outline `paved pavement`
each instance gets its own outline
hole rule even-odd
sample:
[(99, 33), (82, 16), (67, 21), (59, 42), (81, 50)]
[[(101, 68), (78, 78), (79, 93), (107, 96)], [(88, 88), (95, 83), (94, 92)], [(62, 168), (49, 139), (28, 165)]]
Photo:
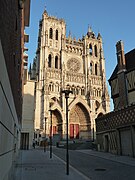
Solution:
[(127, 156), (121, 156), (108, 153), (101, 152), (90, 150), (77, 150), (77, 151), (87, 154), (98, 157), (109, 160), (116, 162), (123, 163), (121, 164), (126, 164), (131, 166), (135, 166), (135, 158), (134, 158)]
[(29, 150), (24, 150), (20, 152), (20, 157), (17, 164), (16, 165), (16, 169), (15, 180), (57, 180), (55, 179), (62, 180), (76, 180), (74, 179), (81, 180), (90, 180), (87, 177), (72, 167), (70, 165), (69, 174), (70, 175), (66, 175), (66, 166), (65, 162), (58, 157), (53, 154), (51, 160), (49, 155), (50, 155), (49, 151), (44, 152), (43, 149), (39, 148), (35, 149)]
[[(76, 180), (74, 179), (81, 180), (90, 180), (89, 178), (84, 175), (74, 168), (70, 166), (69, 173), (69, 175), (66, 175), (66, 166), (65, 162), (55, 155), (53, 154), (51, 160), (49, 154), (50, 156), (48, 149), (45, 153), (42, 148), (35, 148), (37, 149), (28, 150), (24, 150), (20, 151), (20, 154), (19, 159), (16, 165), (16, 169), (15, 180), (53, 180), (57, 179), (62, 180)], [(118, 162), (130, 165), (135, 166), (135, 159), (130, 157), (122, 156), (118, 156), (107, 153), (100, 152), (89, 150), (76, 150), (83, 153), (90, 154), (90, 155)]]

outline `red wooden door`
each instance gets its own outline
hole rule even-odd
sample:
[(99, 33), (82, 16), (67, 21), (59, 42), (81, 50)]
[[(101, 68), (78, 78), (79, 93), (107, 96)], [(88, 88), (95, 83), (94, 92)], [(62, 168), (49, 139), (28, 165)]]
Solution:
[(74, 124), (70, 124), (70, 139), (73, 139), (74, 137)]
[(75, 129), (76, 135), (76, 139), (79, 139), (79, 124), (75, 124)]
[(56, 126), (53, 126), (53, 134), (56, 134)]

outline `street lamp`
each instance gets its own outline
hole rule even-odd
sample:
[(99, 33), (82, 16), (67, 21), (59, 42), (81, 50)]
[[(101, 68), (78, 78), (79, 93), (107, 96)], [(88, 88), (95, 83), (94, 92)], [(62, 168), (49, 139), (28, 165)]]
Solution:
[(68, 102), (69, 94), (73, 92), (70, 90), (64, 90), (61, 92), (65, 94), (66, 104), (66, 172), (68, 176), (69, 174), (69, 158), (68, 145)]
[(94, 123), (93, 125), (92, 131), (93, 135), (93, 143), (95, 138), (94, 135)]
[(51, 122), (50, 129), (50, 158), (52, 158), (52, 113), (53, 109), (52, 111), (51, 107), (50, 105), (50, 111), (49, 109), (50, 113), (50, 118)]
[(44, 130), (45, 128), (45, 133), (44, 146), (44, 152), (46, 152), (46, 120), (47, 118), (45, 116), (45, 125)]

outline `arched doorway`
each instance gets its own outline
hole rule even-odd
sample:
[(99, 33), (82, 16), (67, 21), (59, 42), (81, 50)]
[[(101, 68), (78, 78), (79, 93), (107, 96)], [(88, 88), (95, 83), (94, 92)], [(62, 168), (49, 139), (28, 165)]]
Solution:
[(82, 103), (78, 103), (71, 109), (69, 117), (69, 125), (70, 135), (70, 139), (90, 139), (91, 135), (91, 126), (90, 117), (88, 112), (84, 105), (80, 104)]
[(100, 112), (97, 117), (97, 118), (103, 116), (103, 113)]
[(53, 110), (52, 113), (52, 135), (55, 136), (57, 135), (57, 137), (58, 135), (61, 140), (62, 138), (62, 130), (63, 132), (62, 127), (62, 117), (59, 111), (56, 109), (57, 110)]

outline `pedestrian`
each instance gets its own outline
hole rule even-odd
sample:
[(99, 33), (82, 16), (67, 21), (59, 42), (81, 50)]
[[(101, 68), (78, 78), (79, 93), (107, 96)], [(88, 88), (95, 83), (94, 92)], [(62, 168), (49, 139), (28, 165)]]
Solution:
[(33, 139), (33, 147), (35, 150), (35, 139)]

